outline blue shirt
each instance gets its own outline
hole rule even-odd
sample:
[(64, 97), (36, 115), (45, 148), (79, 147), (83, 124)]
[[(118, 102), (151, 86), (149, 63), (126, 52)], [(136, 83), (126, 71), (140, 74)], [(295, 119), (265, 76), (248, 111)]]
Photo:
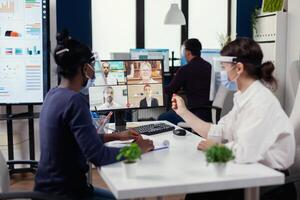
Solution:
[(53, 88), (48, 93), (45, 99), (40, 115), (40, 138), (41, 156), (35, 180), (35, 190), (38, 191), (72, 197), (78, 197), (87, 195), (92, 191), (87, 183), (86, 174), (88, 170), (87, 160), (98, 167), (104, 165), (116, 162), (116, 157), (120, 149), (106, 147), (96, 131), (91, 119), (88, 103), (82, 94), (65, 88)]

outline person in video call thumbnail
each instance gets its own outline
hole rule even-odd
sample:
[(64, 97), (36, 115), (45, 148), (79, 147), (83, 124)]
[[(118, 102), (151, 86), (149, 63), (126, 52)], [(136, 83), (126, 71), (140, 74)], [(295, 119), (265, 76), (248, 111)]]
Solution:
[(98, 108), (101, 109), (114, 109), (119, 108), (122, 106), (115, 102), (114, 101), (114, 92), (113, 88), (114, 87), (108, 86), (104, 88), (103, 93), (103, 101), (104, 103)]
[(141, 62), (140, 69), (140, 78), (142, 79), (140, 83), (146, 84), (153, 83), (157, 83), (159, 82), (151, 78), (152, 74), (152, 67), (150, 63), (148, 62), (143, 62), (142, 64)]
[(140, 101), (140, 106), (141, 108), (150, 107), (157, 107), (158, 105), (158, 100), (156, 98), (152, 97), (152, 90), (151, 85), (147, 84), (144, 87), (144, 95), (147, 96)]

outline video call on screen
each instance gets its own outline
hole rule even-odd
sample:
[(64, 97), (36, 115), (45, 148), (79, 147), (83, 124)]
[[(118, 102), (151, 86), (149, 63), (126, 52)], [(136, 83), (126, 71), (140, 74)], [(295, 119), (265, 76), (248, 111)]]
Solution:
[(163, 92), (162, 75), (163, 65), (161, 60), (152, 60), (142, 61), (101, 61), (101, 63), (96, 63), (95, 68), (95, 73), (96, 79), (94, 83), (96, 86), (89, 88), (90, 108), (92, 110), (107, 110), (133, 108), (145, 108), (163, 106)]

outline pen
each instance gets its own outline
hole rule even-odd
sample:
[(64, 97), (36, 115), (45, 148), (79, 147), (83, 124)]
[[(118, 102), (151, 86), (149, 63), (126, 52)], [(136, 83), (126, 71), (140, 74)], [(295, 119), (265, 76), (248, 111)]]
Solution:
[(153, 151), (155, 151), (160, 150), (168, 148), (168, 146), (162, 146), (164, 147), (154, 148)]

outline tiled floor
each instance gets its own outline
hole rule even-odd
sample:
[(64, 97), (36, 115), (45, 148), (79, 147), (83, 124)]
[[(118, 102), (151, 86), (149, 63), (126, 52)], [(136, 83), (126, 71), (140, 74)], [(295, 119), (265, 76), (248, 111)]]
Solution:
[[(10, 190), (13, 191), (31, 191), (33, 190), (34, 182), (34, 177), (32, 174), (29, 173), (25, 174), (14, 174), (11, 180)], [(107, 188), (106, 184), (103, 181), (94, 168), (92, 171), (92, 182), (95, 187), (98, 187)], [(184, 199), (184, 195), (174, 195), (172, 196), (168, 196), (164, 197), (164, 200), (182, 200)], [(153, 200), (156, 198), (146, 198), (146, 200)]]

